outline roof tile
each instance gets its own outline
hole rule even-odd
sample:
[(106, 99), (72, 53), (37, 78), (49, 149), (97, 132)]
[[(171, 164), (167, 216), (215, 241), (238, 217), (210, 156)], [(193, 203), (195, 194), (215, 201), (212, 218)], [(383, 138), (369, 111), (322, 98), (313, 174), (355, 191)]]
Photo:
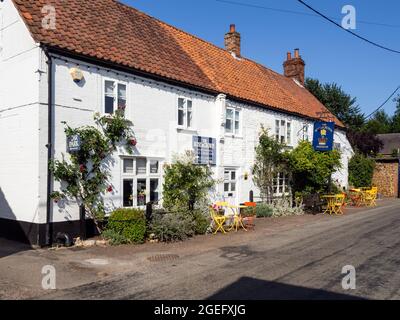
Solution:
[[(224, 93), (231, 97), (261, 105), (312, 118), (318, 118), (318, 113), (327, 110), (313, 95), (290, 79), (248, 59), (242, 58), (238, 60), (225, 50), (147, 15), (135, 9), (113, 0), (45, 0), (13, 0), (29, 28), (34, 39), (46, 45), (109, 61), (135, 69), (185, 83), (211, 91)], [(56, 12), (56, 30), (47, 30), (41, 27), (42, 14), (41, 9), (44, 4), (55, 6)], [(343, 126), (341, 122), (335, 118), (336, 125)]]

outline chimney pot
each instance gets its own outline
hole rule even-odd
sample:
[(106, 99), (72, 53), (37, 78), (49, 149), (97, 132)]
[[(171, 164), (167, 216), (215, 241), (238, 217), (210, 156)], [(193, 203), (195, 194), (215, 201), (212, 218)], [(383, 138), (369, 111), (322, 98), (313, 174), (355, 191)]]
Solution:
[(295, 53), (293, 60), (290, 52), (287, 53), (287, 61), (285, 61), (283, 65), (284, 67), (284, 75), (289, 78), (296, 79), (300, 84), (304, 85), (305, 71), (305, 63), (299, 54), (299, 49), (295, 49), (294, 53)]
[(228, 52), (233, 53), (238, 57), (242, 56), (241, 55), (241, 35), (236, 30), (235, 24), (231, 24), (230, 26), (230, 30), (229, 32), (225, 34), (225, 47)]

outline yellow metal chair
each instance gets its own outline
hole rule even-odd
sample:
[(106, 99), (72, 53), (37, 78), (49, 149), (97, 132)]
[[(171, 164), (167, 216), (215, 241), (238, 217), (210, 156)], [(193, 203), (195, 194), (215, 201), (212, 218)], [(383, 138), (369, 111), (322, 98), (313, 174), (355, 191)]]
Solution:
[(377, 194), (377, 190), (373, 189), (365, 191), (364, 200), (366, 205), (370, 207), (378, 205), (376, 203)]
[(215, 229), (214, 234), (217, 234), (218, 232), (219, 231), (224, 234), (226, 233), (225, 228), (224, 230), (224, 225), (226, 221), (227, 217), (224, 215), (219, 215), (215, 212), (214, 208), (210, 207), (210, 215), (215, 226)]
[(343, 208), (345, 205), (345, 200), (346, 196), (343, 194), (339, 194), (335, 195), (332, 205), (332, 209), (334, 213), (338, 215), (344, 215)]

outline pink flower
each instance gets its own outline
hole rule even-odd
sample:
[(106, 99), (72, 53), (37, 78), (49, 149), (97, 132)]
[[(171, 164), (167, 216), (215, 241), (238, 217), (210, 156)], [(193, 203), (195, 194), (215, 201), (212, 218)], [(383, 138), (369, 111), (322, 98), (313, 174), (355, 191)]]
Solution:
[(137, 141), (136, 138), (131, 138), (129, 141), (129, 142), (132, 146), (136, 146), (137, 145)]
[(111, 193), (113, 190), (113, 188), (114, 187), (110, 186), (107, 188), (107, 192)]

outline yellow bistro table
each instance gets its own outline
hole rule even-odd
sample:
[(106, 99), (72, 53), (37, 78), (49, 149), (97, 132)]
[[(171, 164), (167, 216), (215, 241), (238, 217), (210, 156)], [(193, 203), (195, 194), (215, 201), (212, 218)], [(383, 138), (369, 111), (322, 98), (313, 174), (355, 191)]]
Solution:
[(331, 215), (335, 213), (334, 206), (335, 201), (336, 197), (336, 195), (325, 195), (320, 198), (322, 198), (327, 200), (327, 207), (323, 214), (325, 214), (327, 213)]
[(232, 219), (233, 217), (233, 222), (229, 230), (228, 231), (235, 229), (236, 233), (237, 232), (239, 228), (243, 228), (246, 232), (247, 230), (243, 223), (243, 219), (240, 213), (240, 210), (248, 207), (246, 206), (237, 206), (229, 205), (229, 208), (232, 210), (233, 214), (227, 216)]

